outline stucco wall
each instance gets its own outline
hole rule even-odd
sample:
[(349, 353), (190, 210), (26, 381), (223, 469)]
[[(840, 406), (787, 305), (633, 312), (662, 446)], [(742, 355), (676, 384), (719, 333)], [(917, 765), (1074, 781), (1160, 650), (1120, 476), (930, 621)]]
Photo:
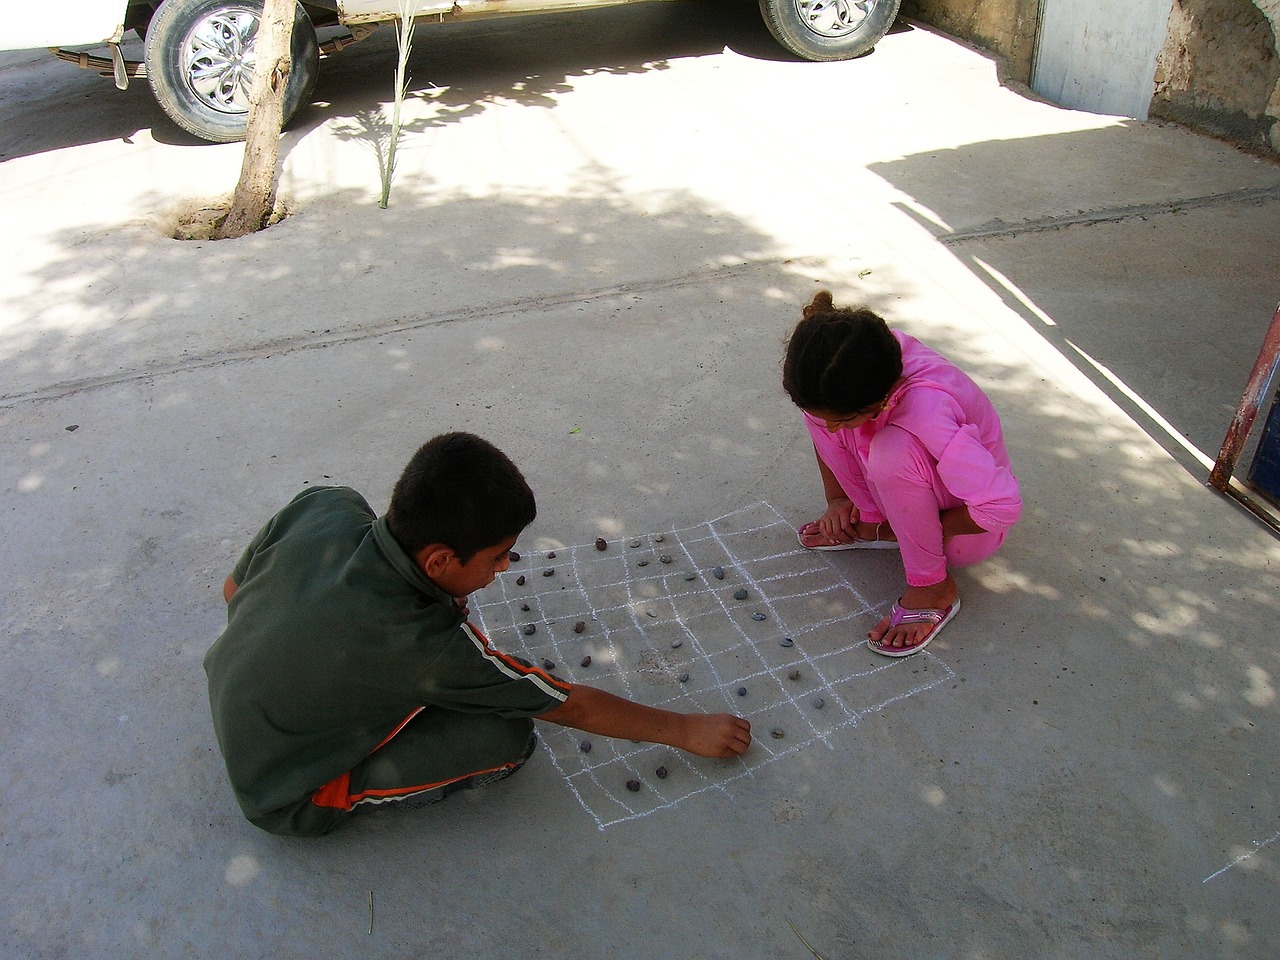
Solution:
[(1039, 0), (903, 0), (901, 14), (935, 26), (940, 30), (990, 51), (1003, 59), (1006, 78), (1023, 83), (1030, 83), (1037, 27)]
[[(1156, 63), (1151, 114), (1178, 122), (1263, 153), (1280, 155), (1280, 0), (1173, 0), (1167, 35)], [(1030, 83), (1039, 23), (1039, 0), (903, 0), (902, 13), (989, 51), (1002, 60), (1004, 79)]]
[(1153, 114), (1193, 126), (1257, 150), (1280, 155), (1280, 53), (1277, 48), (1277, 35), (1280, 31), (1280, 0), (1174, 0), (1166, 43), (1157, 60), (1156, 91), (1151, 110)]

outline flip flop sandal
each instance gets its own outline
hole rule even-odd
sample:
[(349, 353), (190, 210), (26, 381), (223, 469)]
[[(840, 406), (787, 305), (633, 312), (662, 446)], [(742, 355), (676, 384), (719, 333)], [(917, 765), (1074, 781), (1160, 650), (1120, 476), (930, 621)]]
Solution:
[(894, 540), (856, 540), (850, 543), (839, 543), (817, 546), (811, 546), (804, 543), (805, 531), (815, 525), (811, 522), (798, 527), (796, 531), (797, 538), (803, 548), (817, 552), (829, 552), (853, 550), (864, 550), (877, 549), (882, 550), (899, 549), (899, 543)]
[(868, 640), (868, 646), (876, 653), (890, 657), (904, 657), (920, 652), (939, 634), (944, 626), (959, 612), (960, 602), (958, 598), (955, 603), (945, 608), (931, 608), (912, 610), (901, 607), (897, 601), (892, 606), (890, 617), (890, 628), (905, 624), (930, 623), (934, 625), (932, 630), (918, 643), (910, 646), (902, 647), (887, 646), (880, 642)]

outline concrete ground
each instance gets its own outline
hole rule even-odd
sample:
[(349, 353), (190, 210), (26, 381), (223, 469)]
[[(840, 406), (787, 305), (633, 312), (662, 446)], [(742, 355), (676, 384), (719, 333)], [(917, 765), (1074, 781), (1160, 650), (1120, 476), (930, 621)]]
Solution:
[[(388, 211), (376, 208), (378, 109), (390, 96), (393, 44), (383, 35), (324, 63), (316, 100), (285, 138), (282, 190), (294, 213), (267, 232), (231, 243), (177, 242), (162, 234), (181, 213), (233, 186), (241, 149), (195, 144), (166, 122), (141, 83), (120, 94), (106, 81), (32, 52), (0, 60), (0, 505), (4, 518), (0, 919), (6, 958), (280, 957), (953, 958), (1273, 958), (1280, 938), (1280, 807), (1276, 779), (1280, 543), (1204, 481), (1280, 293), (1280, 168), (1179, 128), (1066, 111), (999, 85), (990, 60), (926, 29), (903, 26), (866, 58), (832, 65), (793, 62), (769, 39), (752, 5), (711, 0), (419, 31), (401, 163)], [(304, 484), (346, 482), (382, 509), (403, 460), (429, 435), (461, 427), (493, 439), (527, 471), (541, 510), (521, 549), (540, 550), (695, 526), (761, 500), (796, 524), (817, 514), (821, 497), (810, 446), (778, 382), (782, 339), (818, 287), (870, 304), (971, 371), (1000, 408), (1026, 502), (1026, 515), (996, 559), (959, 575), (966, 608), (918, 663), (955, 677), (718, 789), (601, 829), (543, 751), (513, 780), (421, 812), (379, 815), (318, 841), (279, 840), (245, 824), (233, 802), (209, 724), (200, 659), (224, 623), (220, 584), (249, 536)], [(831, 564), (884, 611), (900, 585), (892, 557), (840, 554)]]

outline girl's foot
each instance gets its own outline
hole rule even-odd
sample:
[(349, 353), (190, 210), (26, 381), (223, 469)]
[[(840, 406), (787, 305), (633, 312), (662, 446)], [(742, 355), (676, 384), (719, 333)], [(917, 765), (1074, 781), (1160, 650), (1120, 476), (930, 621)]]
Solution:
[[(892, 624), (891, 617), (886, 616), (869, 631), (868, 638), (873, 644), (892, 650), (910, 649), (919, 645), (939, 626), (928, 622)], [(933, 585), (921, 587), (908, 586), (897, 604), (907, 611), (930, 609), (945, 609), (957, 603), (959, 599), (958, 588), (953, 578), (949, 575), (942, 581)]]
[(808, 550), (828, 551), (854, 549), (897, 549), (897, 541), (887, 521), (877, 524), (858, 521), (855, 525), (856, 536), (852, 538), (836, 539), (828, 537), (819, 530), (817, 520), (800, 527), (797, 532), (800, 544)]

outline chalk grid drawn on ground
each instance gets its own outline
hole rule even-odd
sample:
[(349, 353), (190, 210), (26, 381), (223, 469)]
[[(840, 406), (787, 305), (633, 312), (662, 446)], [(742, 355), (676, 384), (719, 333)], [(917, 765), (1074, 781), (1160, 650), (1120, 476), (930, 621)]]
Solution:
[[(866, 650), (865, 631), (878, 615), (829, 555), (802, 550), (789, 523), (770, 504), (759, 502), (694, 527), (610, 541), (603, 552), (592, 543), (526, 555), (473, 600), (473, 620), (505, 650), (522, 641), (522, 655), (539, 665), (552, 660), (556, 675), (652, 705), (680, 711), (734, 712), (752, 723), (753, 746), (736, 760), (704, 760), (667, 747), (589, 735), (545, 724), (539, 729), (556, 768), (600, 829), (656, 812), (708, 791), (728, 792), (730, 784), (777, 760), (819, 743), (832, 749), (832, 736), (857, 724), (859, 718), (954, 678), (953, 670), (929, 651), (905, 659), (885, 659)], [(626, 790), (628, 779), (641, 782), (639, 793)], [(669, 771), (665, 780), (654, 775), (660, 765)], [(593, 744), (590, 753), (579, 749), (583, 739)], [(536, 633), (524, 635), (526, 624), (535, 624)], [(734, 598), (744, 588), (746, 600)]]

